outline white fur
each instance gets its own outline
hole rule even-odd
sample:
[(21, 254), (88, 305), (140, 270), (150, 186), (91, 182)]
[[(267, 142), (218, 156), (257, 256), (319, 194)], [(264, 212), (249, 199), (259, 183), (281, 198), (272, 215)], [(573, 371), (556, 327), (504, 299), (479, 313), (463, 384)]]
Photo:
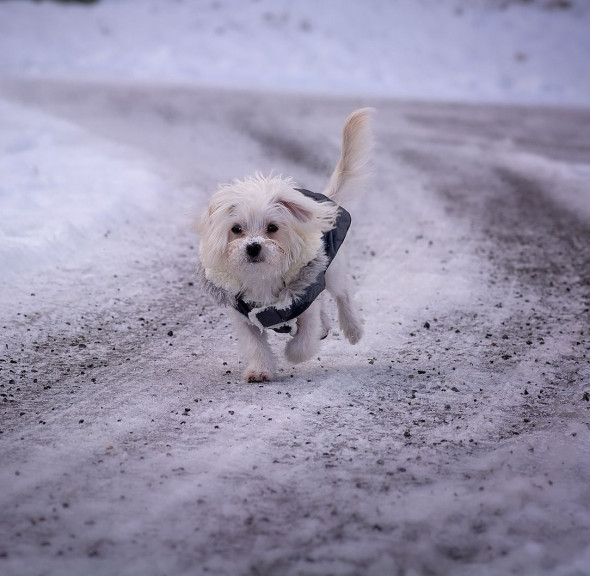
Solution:
[[(296, 278), (303, 268), (323, 251), (322, 233), (332, 229), (338, 209), (329, 203), (319, 203), (297, 192), (293, 179), (274, 176), (265, 177), (258, 174), (220, 186), (211, 199), (208, 210), (201, 217), (198, 226), (201, 237), (199, 254), (206, 279), (217, 288), (262, 308), (270, 305), (283, 309), (291, 304), (293, 296), (288, 284)], [(371, 109), (360, 109), (351, 114), (344, 125), (341, 156), (324, 194), (337, 202), (354, 190), (361, 188), (368, 173), (368, 159), (373, 144), (369, 125)], [(244, 376), (250, 382), (272, 380), (276, 362), (265, 333), (239, 312), (231, 310), (247, 365)], [(326, 275), (326, 288), (336, 301), (341, 329), (351, 343), (356, 344), (363, 335), (362, 323), (348, 287), (344, 252), (345, 244), (328, 269)], [(285, 352), (288, 359), (295, 363), (307, 360), (317, 352), (321, 340), (330, 330), (328, 316), (323, 312), (321, 296), (297, 320), (297, 332), (288, 343)]]

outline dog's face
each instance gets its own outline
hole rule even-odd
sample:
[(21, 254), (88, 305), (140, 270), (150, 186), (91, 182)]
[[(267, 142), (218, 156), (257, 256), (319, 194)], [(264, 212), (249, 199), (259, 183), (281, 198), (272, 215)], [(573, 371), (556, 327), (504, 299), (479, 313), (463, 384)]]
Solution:
[(305, 196), (295, 189), (292, 180), (276, 177), (265, 178), (257, 176), (220, 187), (212, 198), (208, 209), (201, 219), (199, 230), (201, 234), (200, 257), (209, 279), (215, 284), (236, 294), (240, 292), (259, 302), (271, 302), (272, 298), (285, 282), (316, 256), (322, 245), (322, 233), (332, 227), (337, 212), (333, 205), (319, 203)]

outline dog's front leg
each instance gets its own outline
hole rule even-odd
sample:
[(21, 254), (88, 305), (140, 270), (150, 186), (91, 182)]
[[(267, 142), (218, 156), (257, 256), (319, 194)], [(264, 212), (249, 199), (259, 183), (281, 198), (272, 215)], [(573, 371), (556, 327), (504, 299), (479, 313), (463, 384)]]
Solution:
[(313, 356), (318, 350), (320, 345), (320, 341), (323, 335), (322, 330), (322, 323), (320, 317), (320, 313), (321, 303), (318, 299), (304, 312), (297, 318), (298, 328), (297, 333), (289, 342), (286, 347), (285, 353), (288, 360), (294, 363), (299, 363), (307, 360)]
[(243, 374), (244, 379), (249, 382), (260, 382), (272, 380), (273, 374), (275, 367), (275, 360), (274, 355), (269, 345), (266, 332), (261, 332), (259, 328), (253, 325), (242, 315), (236, 311), (232, 311), (232, 316), (233, 320), (240, 344), (241, 349), (247, 363), (247, 366)]

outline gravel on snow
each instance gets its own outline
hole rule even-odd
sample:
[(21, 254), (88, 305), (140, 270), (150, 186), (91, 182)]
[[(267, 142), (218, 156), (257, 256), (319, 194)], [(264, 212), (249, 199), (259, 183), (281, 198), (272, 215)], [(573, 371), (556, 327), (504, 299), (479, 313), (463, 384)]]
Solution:
[[(321, 98), (181, 88), (2, 81), (0, 98), (71, 123), (93, 135), (140, 151), (167, 185), (156, 206), (133, 214), (76, 249), (54, 246), (68, 256), (0, 281), (0, 458), (0, 572), (7, 575), (62, 574), (589, 574), (590, 430), (590, 214), (587, 205), (590, 168), (590, 113), (582, 110), (424, 104), (407, 102)], [(370, 193), (352, 203), (351, 265), (366, 318), (366, 339), (353, 348), (334, 330), (317, 359), (296, 367), (283, 363), (278, 380), (261, 386), (241, 382), (242, 361), (226, 314), (197, 291), (193, 279), (198, 240), (191, 229), (191, 216), (218, 183), (257, 169), (293, 175), (306, 188), (320, 190), (337, 157), (342, 120), (355, 106), (377, 106), (375, 176)], [(285, 337), (273, 336), (274, 345), (283, 347)]]

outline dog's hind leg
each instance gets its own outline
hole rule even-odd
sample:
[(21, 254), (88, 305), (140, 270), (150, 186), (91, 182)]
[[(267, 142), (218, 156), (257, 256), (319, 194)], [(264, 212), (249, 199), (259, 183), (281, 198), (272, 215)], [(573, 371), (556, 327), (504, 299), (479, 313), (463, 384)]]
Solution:
[(251, 324), (237, 311), (232, 311), (233, 320), (240, 344), (240, 348), (244, 354), (247, 366), (243, 374), (244, 379), (249, 382), (260, 382), (272, 380), (275, 367), (275, 358), (268, 341), (266, 332), (262, 332), (255, 326)]
[(358, 311), (352, 300), (350, 295), (347, 291), (334, 296), (337, 305), (340, 328), (351, 344), (355, 344), (359, 342), (362, 337), (364, 332), (362, 320)]
[(334, 298), (337, 306), (340, 329), (351, 344), (355, 344), (361, 339), (364, 332), (362, 318), (358, 309), (354, 302), (348, 286), (349, 282), (344, 270), (342, 256), (339, 254), (328, 269), (326, 273), (326, 287), (328, 291)]

